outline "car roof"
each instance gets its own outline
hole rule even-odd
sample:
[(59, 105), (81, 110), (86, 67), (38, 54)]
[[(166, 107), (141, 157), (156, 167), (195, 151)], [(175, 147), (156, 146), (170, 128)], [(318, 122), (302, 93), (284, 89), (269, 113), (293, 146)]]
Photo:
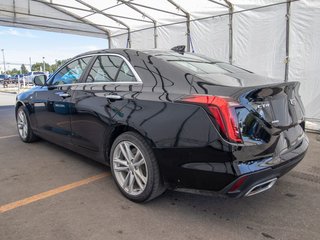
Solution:
[[(88, 55), (100, 54), (107, 53), (113, 53), (120, 54), (124, 52), (131, 54), (138, 51), (139, 52), (148, 53), (152, 51), (161, 52), (165, 52), (158, 50), (149, 50), (131, 49), (120, 48), (117, 48), (113, 49), (102, 49), (91, 51), (86, 52), (78, 55), (75, 57), (78, 57)], [(164, 51), (166, 52), (170, 52), (168, 51)]]
[(198, 56), (205, 57), (205, 56), (193, 53), (187, 52), (183, 54), (181, 54), (172, 50), (151, 49), (128, 49), (122, 48), (124, 49), (118, 48), (116, 49), (103, 49), (86, 52), (78, 55), (75, 57), (80, 57), (82, 56), (98, 54), (111, 53), (123, 55), (124, 52), (128, 54), (133, 54), (137, 52), (142, 53), (149, 55), (155, 56), (160, 55), (174, 56), (178, 57), (187, 56), (191, 57), (194, 56)]

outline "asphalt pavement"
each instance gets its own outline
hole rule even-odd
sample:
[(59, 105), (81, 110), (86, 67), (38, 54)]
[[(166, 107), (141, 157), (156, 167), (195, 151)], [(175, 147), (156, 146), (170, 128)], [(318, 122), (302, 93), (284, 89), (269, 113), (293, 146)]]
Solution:
[[(15, 102), (16, 94), (11, 93), (7, 93), (3, 92), (0, 91), (0, 106), (11, 106), (15, 104)], [(1, 84), (0, 86), (1, 88)]]
[(31, 144), (21, 143), (16, 130), (13, 106), (9, 106), (14, 96), (8, 97), (0, 93), (0, 120), (0, 239), (7, 240), (39, 239), (44, 240), (54, 239), (73, 240), (90, 239), (94, 240), (103, 239), (180, 239), (209, 240), (207, 239), (227, 240), (260, 240), (280, 239), (289, 240), (320, 240), (320, 142), (315, 134), (308, 134), (311, 141), (309, 152), (303, 161), (293, 170), (277, 182), (273, 188), (266, 192), (249, 198), (234, 199), (218, 196), (205, 196), (169, 191), (153, 201), (145, 204), (137, 204), (125, 199), (118, 191), (110, 175), (110, 170), (102, 165), (77, 154), (42, 140)]

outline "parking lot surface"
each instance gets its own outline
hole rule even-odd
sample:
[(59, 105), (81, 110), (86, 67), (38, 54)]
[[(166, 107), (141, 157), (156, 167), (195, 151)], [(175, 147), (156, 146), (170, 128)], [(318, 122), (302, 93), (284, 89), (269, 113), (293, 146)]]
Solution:
[(42, 140), (32, 144), (22, 143), (17, 135), (13, 106), (0, 106), (0, 239), (6, 240), (13, 239), (62, 239), (66, 240), (77, 239), (193, 239), (254, 239), (319, 240), (320, 236), (320, 144), (316, 134), (308, 134), (311, 142), (308, 154), (298, 166), (285, 176), (281, 178), (271, 190), (249, 198), (233, 199), (217, 196), (205, 196), (169, 191), (157, 199), (145, 204), (137, 204), (125, 199), (117, 189), (112, 179), (108, 168), (84, 157)]

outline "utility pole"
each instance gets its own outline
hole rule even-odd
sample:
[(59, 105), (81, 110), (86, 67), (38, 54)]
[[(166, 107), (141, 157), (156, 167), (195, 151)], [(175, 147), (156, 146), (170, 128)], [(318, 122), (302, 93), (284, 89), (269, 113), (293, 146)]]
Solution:
[(43, 72), (45, 72), (45, 57), (43, 57)]
[(4, 70), (4, 74), (6, 74), (6, 69), (5, 58), (4, 49), (1, 49), (3, 57), (3, 64)]
[(29, 57), (30, 70), (31, 73), (32, 70), (31, 57)]

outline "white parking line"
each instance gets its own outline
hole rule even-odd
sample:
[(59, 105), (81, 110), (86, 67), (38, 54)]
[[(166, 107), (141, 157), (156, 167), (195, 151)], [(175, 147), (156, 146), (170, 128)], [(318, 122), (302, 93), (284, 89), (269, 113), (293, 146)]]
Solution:
[(16, 134), (16, 135), (0, 136), (0, 139), (3, 139), (15, 137), (20, 136)]

